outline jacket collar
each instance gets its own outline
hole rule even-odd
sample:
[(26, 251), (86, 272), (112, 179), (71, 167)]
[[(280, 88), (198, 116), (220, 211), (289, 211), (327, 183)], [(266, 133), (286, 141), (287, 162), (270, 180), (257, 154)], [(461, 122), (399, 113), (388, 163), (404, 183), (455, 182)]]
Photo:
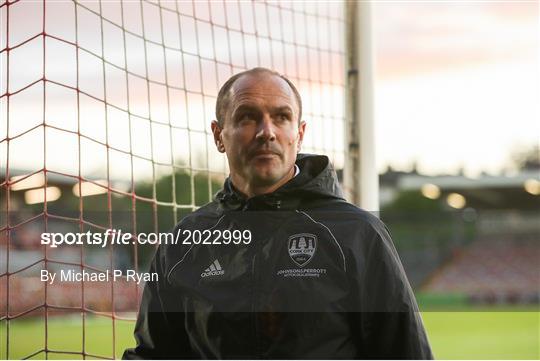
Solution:
[(275, 191), (271, 193), (260, 195), (247, 199), (237, 190), (234, 187), (229, 176), (225, 181), (223, 189), (215, 195), (214, 199), (223, 210), (291, 210), (298, 209), (301, 205), (315, 200), (334, 199), (343, 199), (343, 195), (338, 182), (337, 176), (327, 156), (304, 154), (299, 154), (297, 158), (296, 163), (300, 171), (298, 175), (294, 177), (281, 187)]

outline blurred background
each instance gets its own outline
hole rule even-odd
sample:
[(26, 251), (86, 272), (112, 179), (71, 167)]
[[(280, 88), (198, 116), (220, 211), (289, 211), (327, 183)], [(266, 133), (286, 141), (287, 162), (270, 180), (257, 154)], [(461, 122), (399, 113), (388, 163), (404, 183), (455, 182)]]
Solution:
[[(540, 146), (539, 6), (537, 2), (341, 2), (37, 1), (2, 1), (0, 8), (0, 358), (115, 358), (135, 342), (131, 336), (142, 287), (129, 282), (45, 284), (38, 279), (40, 269), (102, 271), (108, 269), (145, 269), (154, 250), (153, 246), (97, 247), (65, 246), (53, 249), (39, 245), (41, 232), (102, 232), (109, 227), (136, 233), (169, 230), (185, 215), (211, 200), (228, 173), (226, 159), (214, 149), (209, 125), (214, 116), (215, 101), (220, 85), (233, 74), (256, 65), (275, 69), (293, 81), (302, 95), (307, 132), (303, 151), (329, 155), (351, 201), (379, 216), (388, 226), (417, 297), (436, 358), (459, 359), (540, 359)], [(369, 95), (369, 115), (355, 109), (358, 83)], [(362, 199), (358, 184), (370, 184), (375, 203)], [(371, 60), (356, 67), (354, 53)], [(357, 166), (367, 160), (371, 168)]]

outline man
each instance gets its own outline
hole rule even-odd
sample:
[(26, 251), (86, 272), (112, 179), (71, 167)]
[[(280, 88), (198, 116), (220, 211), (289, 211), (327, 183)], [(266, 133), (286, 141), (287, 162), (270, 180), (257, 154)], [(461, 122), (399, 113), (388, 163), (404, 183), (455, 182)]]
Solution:
[[(298, 155), (307, 125), (301, 119), (301, 100), (297, 90), (289, 80), (268, 69), (255, 68), (234, 76), (225, 83), (219, 92), (212, 129), (217, 150), (227, 155), (231, 175), (213, 201), (182, 220), (173, 232), (186, 235), (188, 243), (180, 245), (160, 245), (150, 270), (160, 275), (159, 281), (146, 283), (135, 331), (137, 347), (124, 352), (124, 358), (285, 358), (289, 359), (384, 358), (433, 358), (414, 297), (386, 227), (378, 218), (348, 203), (343, 199), (334, 170), (326, 156)], [(210, 245), (188, 239), (197, 231), (211, 235)]]

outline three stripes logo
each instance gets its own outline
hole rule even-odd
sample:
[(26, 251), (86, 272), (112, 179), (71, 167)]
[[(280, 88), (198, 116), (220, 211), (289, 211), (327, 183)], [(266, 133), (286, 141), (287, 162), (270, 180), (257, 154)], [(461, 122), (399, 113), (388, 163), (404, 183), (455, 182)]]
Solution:
[(218, 260), (216, 259), (202, 274), (201, 272), (201, 277), (215, 276), (219, 276), (224, 274), (225, 271), (222, 268)]

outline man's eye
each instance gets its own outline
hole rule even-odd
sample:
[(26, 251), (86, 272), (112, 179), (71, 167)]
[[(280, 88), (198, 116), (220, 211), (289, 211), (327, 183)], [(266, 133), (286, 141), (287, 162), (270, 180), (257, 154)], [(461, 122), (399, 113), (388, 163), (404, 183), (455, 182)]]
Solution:
[(278, 117), (280, 120), (285, 121), (290, 119), (290, 115), (285, 113), (281, 114), (279, 114)]
[(241, 122), (246, 122), (255, 120), (255, 118), (254, 114), (250, 113), (247, 113), (243, 114), (238, 117), (238, 121)]

